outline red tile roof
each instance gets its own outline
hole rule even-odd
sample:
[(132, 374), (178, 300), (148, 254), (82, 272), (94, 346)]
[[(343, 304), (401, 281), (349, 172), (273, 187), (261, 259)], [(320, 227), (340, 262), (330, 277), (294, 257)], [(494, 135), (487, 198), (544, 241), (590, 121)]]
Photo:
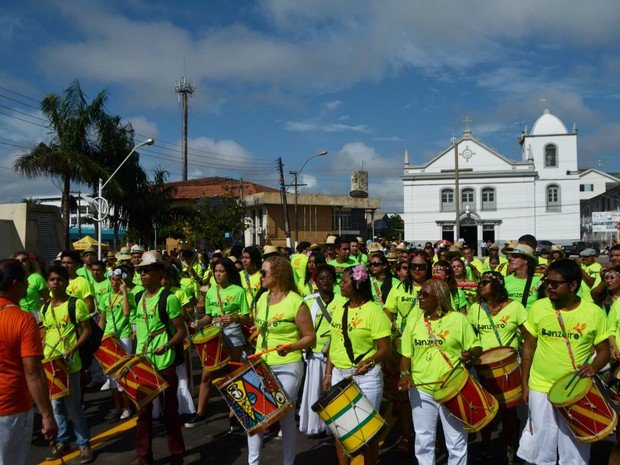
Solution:
[[(191, 199), (198, 199), (206, 197), (218, 197), (227, 195), (230, 192), (236, 196), (240, 196), (240, 190), (242, 181), (237, 179), (218, 177), (210, 177), (198, 179), (168, 183), (167, 185), (176, 188), (176, 193), (174, 199), (178, 200)], [(265, 186), (246, 181), (243, 181), (243, 195), (250, 195), (263, 192), (279, 192), (278, 190)]]

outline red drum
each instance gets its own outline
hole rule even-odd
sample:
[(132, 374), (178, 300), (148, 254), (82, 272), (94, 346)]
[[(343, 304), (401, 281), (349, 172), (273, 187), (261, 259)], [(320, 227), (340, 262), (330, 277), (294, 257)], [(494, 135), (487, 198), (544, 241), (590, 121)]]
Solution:
[(252, 436), (268, 428), (286, 414), (292, 410), (292, 405), (276, 377), (262, 358), (258, 357), (217, 381), (216, 386), (248, 434)]
[(119, 339), (112, 334), (103, 337), (101, 344), (97, 351), (93, 354), (100, 364), (104, 373), (109, 374), (115, 371), (131, 357), (126, 352)]
[(502, 408), (509, 408), (514, 407), (522, 402), (522, 379), (516, 350), (511, 347), (496, 347), (483, 352), (475, 368), (482, 386), (497, 399)]
[(192, 342), (194, 343), (203, 366), (203, 370), (208, 372), (217, 370), (227, 365), (230, 360), (230, 356), (224, 343), (220, 328), (213, 326), (202, 329), (202, 333), (196, 333), (192, 338)]
[(69, 374), (66, 362), (63, 356), (57, 356), (42, 361), (43, 367), (45, 371), (48, 384), (49, 394), (51, 400), (59, 399), (68, 395), (71, 393), (69, 378)]
[(114, 376), (119, 385), (136, 405), (138, 409), (142, 408), (155, 398), (168, 387), (168, 383), (163, 379), (145, 355), (136, 355), (128, 361), (116, 372)]
[(477, 432), (493, 420), (498, 411), (498, 401), (481, 386), (474, 378), (470, 377), (466, 369), (459, 366), (449, 372), (441, 379), (442, 383), (439, 388), (433, 395), (436, 401), (446, 406), (452, 415), (462, 422), (466, 431), (471, 432)]
[(554, 383), (548, 393), (548, 400), (555, 407), (566, 422), (576, 439), (583, 443), (591, 443), (604, 438), (613, 432), (618, 420), (615, 410), (611, 408), (600, 390), (591, 378), (585, 378), (577, 377), (573, 379), (575, 373), (568, 373)]

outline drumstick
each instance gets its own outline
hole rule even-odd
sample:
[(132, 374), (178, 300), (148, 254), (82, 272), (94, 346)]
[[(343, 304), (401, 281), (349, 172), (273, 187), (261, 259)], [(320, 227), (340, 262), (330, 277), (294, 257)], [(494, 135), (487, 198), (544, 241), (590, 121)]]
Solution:
[(425, 386), (427, 385), (438, 384), (444, 382), (440, 380), (439, 381), (435, 381), (423, 383), (412, 384), (411, 387)]
[(452, 375), (460, 365), (463, 362), (459, 359), (458, 361), (453, 367), (446, 378), (441, 383), (440, 389), (441, 388), (442, 388), (446, 382), (450, 379)]
[(192, 322), (192, 323), (196, 324), (196, 329), (200, 332), (201, 336), (205, 336), (204, 335), (202, 328), (199, 327), (196, 321), (196, 319), (191, 316), (190, 312), (185, 313), (187, 314)]
[(53, 351), (57, 353), (64, 358), (65, 358), (71, 362), (74, 362), (74, 359), (70, 357), (67, 357), (66, 354), (63, 353), (56, 348), (56, 346), (53, 346), (46, 342), (44, 342), (44, 344), (51, 348)]
[(281, 345), (273, 348), (262, 351), (248, 356), (248, 359), (252, 359), (260, 356), (278, 349), (292, 346), (292, 342), (288, 344)]
[[(579, 373), (579, 371), (576, 371), (570, 379), (568, 383), (566, 385), (564, 389), (566, 391), (573, 382), (575, 380)], [(591, 355), (592, 354), (588, 354), (585, 360), (582, 365), (585, 365), (588, 361)]]

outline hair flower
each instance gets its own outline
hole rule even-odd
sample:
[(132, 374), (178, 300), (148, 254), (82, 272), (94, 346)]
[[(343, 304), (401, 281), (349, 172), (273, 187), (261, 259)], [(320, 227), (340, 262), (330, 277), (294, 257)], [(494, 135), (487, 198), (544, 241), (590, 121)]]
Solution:
[(365, 266), (360, 264), (353, 267), (352, 268), (352, 277), (354, 281), (359, 282), (365, 281), (368, 277), (368, 273), (366, 268)]

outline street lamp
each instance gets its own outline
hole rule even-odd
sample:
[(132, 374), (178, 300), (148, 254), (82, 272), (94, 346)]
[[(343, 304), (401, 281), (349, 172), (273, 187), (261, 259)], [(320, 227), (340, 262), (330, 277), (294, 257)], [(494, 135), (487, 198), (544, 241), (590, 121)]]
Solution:
[(108, 215), (108, 204), (102, 193), (103, 189), (117, 173), (120, 169), (137, 149), (146, 145), (153, 145), (155, 142), (151, 137), (145, 141), (139, 144), (135, 145), (129, 153), (116, 169), (103, 184), (101, 178), (99, 178), (98, 189), (98, 196), (96, 200), (98, 207), (98, 215), (96, 219), (98, 226), (98, 235), (97, 239), (98, 243), (98, 259), (102, 260), (102, 222)]
[[(328, 151), (321, 151), (312, 156), (307, 159), (299, 170), (295, 171), (289, 171), (289, 174), (294, 174), (295, 198), (294, 214), (295, 226), (295, 247), (299, 243), (299, 239), (298, 234), (299, 233), (298, 226), (298, 186), (300, 186), (298, 183), (298, 177), (301, 172), (304, 168), (308, 162), (314, 158), (323, 156), (327, 155)], [(291, 184), (286, 189), (290, 188)], [(303, 187), (306, 184), (302, 184)]]

